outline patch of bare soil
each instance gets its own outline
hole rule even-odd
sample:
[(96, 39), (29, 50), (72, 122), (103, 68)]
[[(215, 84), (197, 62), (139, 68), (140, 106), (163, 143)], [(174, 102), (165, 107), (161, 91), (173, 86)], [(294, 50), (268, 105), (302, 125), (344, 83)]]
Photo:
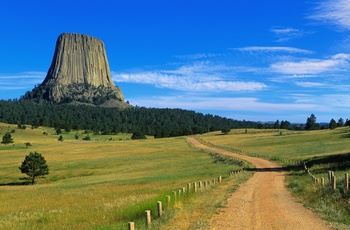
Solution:
[(333, 229), (320, 219), (311, 211), (305, 208), (302, 204), (297, 202), (286, 188), (284, 183), (285, 177), (285, 173), (280, 166), (272, 162), (263, 159), (241, 155), (217, 148), (207, 146), (202, 144), (190, 136), (188, 140), (198, 147), (223, 154), (228, 155), (248, 161), (255, 165), (257, 171), (248, 181), (241, 185), (239, 189), (235, 191), (225, 204), (225, 208), (220, 209), (218, 214), (213, 216), (210, 222), (210, 229), (216, 230), (237, 229), (253, 229), (257, 230), (261, 229), (265, 230), (269, 229), (284, 230), (307, 230), (315, 229), (319, 230), (328, 229)]

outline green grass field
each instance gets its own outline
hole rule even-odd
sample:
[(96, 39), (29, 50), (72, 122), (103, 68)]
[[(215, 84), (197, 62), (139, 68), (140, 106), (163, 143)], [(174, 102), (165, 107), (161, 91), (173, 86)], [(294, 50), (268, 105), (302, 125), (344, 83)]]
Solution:
[[(251, 129), (245, 130), (233, 130), (227, 135), (221, 135), (220, 132), (210, 133), (200, 136), (204, 141), (242, 154), (257, 156), (272, 160), (284, 165), (288, 171), (286, 179), (287, 185), (296, 197), (307, 206), (313, 210), (321, 217), (332, 224), (335, 229), (350, 229), (350, 192), (344, 190), (344, 176), (345, 172), (350, 173), (350, 132), (349, 127), (343, 127), (332, 130), (304, 131), (272, 130), (255, 130)], [(335, 171), (335, 175), (338, 177), (337, 188), (334, 192), (330, 187), (327, 179), (325, 186), (315, 186), (309, 175), (304, 171), (302, 167), (288, 163), (286, 161), (301, 161), (305, 162), (313, 175), (318, 178), (322, 177), (326, 178), (329, 170)]]
[[(185, 202), (168, 211), (168, 218), (154, 223), (157, 225), (161, 224), (164, 229), (184, 229), (183, 226), (194, 228), (207, 224), (216, 207), (220, 204), (238, 183), (247, 179), (250, 173), (243, 174), (231, 180), (227, 178), (229, 172), (238, 169), (239, 165), (216, 163), (215, 159), (207, 153), (191, 148), (183, 137), (159, 139), (149, 138), (143, 141), (132, 141), (129, 134), (111, 135), (90, 135), (91, 141), (81, 140), (85, 135), (83, 131), (77, 132), (63, 133), (64, 142), (58, 142), (58, 136), (52, 128), (41, 127), (37, 129), (20, 130), (16, 126), (5, 124), (0, 124), (0, 137), (14, 129), (15, 133), (11, 133), (14, 143), (6, 145), (0, 144), (0, 229), (126, 229), (128, 221), (136, 221), (137, 226), (142, 226), (144, 220), (140, 219), (146, 207), (153, 204), (159, 199), (164, 199), (165, 195), (170, 195), (172, 191), (184, 187), (189, 183), (213, 179), (223, 174), (225, 183), (221, 188), (215, 187), (196, 196), (188, 197)], [(34, 151), (41, 153), (47, 161), (50, 172), (45, 178), (37, 179), (35, 185), (21, 185), (19, 178), (27, 176), (20, 173), (19, 167), (25, 156)], [(30, 147), (26, 148), (25, 142), (31, 143)], [(76, 135), (80, 136), (78, 140), (74, 139)], [(179, 219), (183, 221), (173, 221)]]
[[(160, 220), (153, 220), (153, 228), (170, 229), (206, 229), (211, 216), (228, 196), (239, 184), (248, 179), (253, 171), (247, 171), (232, 178), (227, 177), (228, 173), (242, 166), (222, 163), (209, 154), (190, 147), (183, 137), (159, 139), (149, 138), (143, 141), (130, 140), (131, 134), (105, 135), (97, 135), (89, 134), (91, 141), (81, 140), (87, 135), (82, 131), (62, 134), (64, 141), (60, 143), (54, 129), (42, 127), (35, 129), (20, 130), (16, 126), (0, 123), (0, 137), (12, 130), (13, 144), (0, 145), (0, 195), (1, 199), (0, 214), (0, 229), (126, 229), (128, 221), (135, 221), (137, 229), (145, 229), (143, 214), (145, 209), (155, 210), (157, 200), (164, 200), (166, 196), (190, 183), (213, 179), (220, 175), (224, 176), (224, 184), (187, 197), (173, 207), (166, 210), (166, 215)], [(286, 183), (295, 196), (307, 206), (315, 211), (323, 218), (332, 223), (336, 229), (350, 229), (350, 194), (342, 189), (344, 183), (340, 180), (336, 191), (330, 190), (328, 186), (315, 188), (310, 178), (301, 168), (284, 161), (304, 161), (316, 177), (327, 177), (328, 170), (334, 170), (338, 178), (343, 178), (344, 172), (350, 172), (350, 147), (349, 128), (344, 127), (333, 130), (305, 131), (234, 129), (227, 135), (221, 135), (220, 131), (199, 136), (205, 141), (239, 153), (258, 156), (284, 164), (288, 170)], [(19, 178), (24, 177), (18, 168), (26, 155), (36, 150), (46, 158), (51, 173), (44, 178), (38, 179), (35, 185), (21, 185)], [(26, 149), (26, 141), (32, 145)], [(80, 136), (77, 141), (75, 135)]]

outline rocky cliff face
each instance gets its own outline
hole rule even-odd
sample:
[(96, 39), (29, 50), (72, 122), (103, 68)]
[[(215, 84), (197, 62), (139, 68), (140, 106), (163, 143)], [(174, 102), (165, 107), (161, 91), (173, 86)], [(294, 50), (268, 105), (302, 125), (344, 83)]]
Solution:
[(43, 100), (55, 103), (65, 103), (72, 102), (91, 103), (97, 105), (117, 107), (124, 107), (128, 105), (124, 103), (124, 97), (120, 89), (114, 85), (111, 76), (105, 49), (104, 44), (101, 40), (90, 36), (79, 34), (63, 33), (58, 37), (55, 50), (54, 56), (46, 77), (42, 83), (31, 92), (27, 93), (24, 97), (30, 99)]

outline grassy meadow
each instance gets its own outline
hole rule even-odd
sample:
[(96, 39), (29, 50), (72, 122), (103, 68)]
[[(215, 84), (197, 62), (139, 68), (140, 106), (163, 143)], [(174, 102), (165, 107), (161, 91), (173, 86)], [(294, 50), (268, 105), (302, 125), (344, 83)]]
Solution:
[[(227, 135), (223, 135), (219, 132), (205, 134), (201, 136), (204, 141), (242, 154), (257, 156), (272, 160), (284, 165), (288, 171), (286, 179), (287, 186), (298, 199), (311, 209), (315, 211), (320, 217), (331, 223), (335, 229), (350, 229), (350, 192), (344, 190), (344, 173), (350, 173), (350, 132), (349, 127), (343, 127), (332, 130), (302, 131), (277, 130), (267, 130), (241, 129), (233, 130)], [(313, 175), (318, 178), (324, 177), (327, 180), (325, 186), (315, 186), (309, 175), (304, 170), (302, 165), (297, 165), (285, 162), (304, 161)], [(327, 177), (329, 170), (334, 171), (338, 179), (337, 184), (337, 188), (334, 192), (330, 187)]]
[[(198, 229), (206, 225), (217, 207), (221, 204), (229, 192), (233, 190), (237, 184), (247, 179), (252, 172), (247, 172), (232, 179), (227, 178), (229, 172), (238, 169), (240, 165), (225, 164), (218, 162), (209, 154), (190, 147), (183, 137), (174, 138), (154, 139), (150, 137), (146, 140), (130, 140), (131, 134), (105, 135), (97, 135), (89, 134), (92, 140), (88, 141), (81, 140), (87, 135), (82, 131), (66, 133), (62, 133), (63, 141), (58, 141), (58, 136), (52, 128), (40, 127), (36, 129), (18, 129), (17, 126), (0, 123), (0, 134), (1, 138), (6, 132), (16, 131), (11, 133), (14, 143), (6, 145), (0, 144), (0, 229), (126, 229), (128, 221), (135, 221), (138, 228), (142, 230), (144, 210), (152, 206), (156, 207), (156, 200), (163, 200), (175, 190), (185, 187), (189, 183), (214, 179), (222, 175), (225, 182), (222, 186), (209, 189), (203, 193), (187, 197), (186, 202), (176, 204), (174, 208), (167, 212), (168, 217), (163, 220), (153, 223), (157, 226), (161, 225), (163, 229)], [(25, 177), (18, 168), (26, 155), (35, 151), (42, 154), (45, 158), (49, 167), (49, 174), (44, 178), (37, 179), (35, 185), (22, 185), (21, 177)], [(25, 142), (32, 144), (27, 149)]]

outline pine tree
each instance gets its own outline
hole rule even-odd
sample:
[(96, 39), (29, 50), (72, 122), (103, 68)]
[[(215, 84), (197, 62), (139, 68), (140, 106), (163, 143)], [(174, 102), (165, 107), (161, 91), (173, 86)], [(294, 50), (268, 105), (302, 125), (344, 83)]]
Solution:
[(316, 130), (320, 129), (320, 125), (316, 122), (316, 116), (313, 114), (311, 114), (309, 118), (308, 116), (305, 127), (305, 130)]
[(46, 163), (46, 161), (44, 157), (39, 153), (35, 152), (34, 153), (30, 152), (30, 154), (26, 156), (24, 161), (23, 161), (21, 166), (19, 168), (21, 171), (21, 173), (25, 173), (29, 176), (28, 181), (29, 179), (33, 185), (36, 177), (42, 177), (45, 175), (49, 174), (49, 169)]
[(329, 128), (332, 129), (333, 129), (337, 128), (337, 124), (335, 120), (332, 118), (329, 124)]
[(10, 133), (7, 132), (4, 136), (3, 136), (1, 144), (2, 143), (6, 145), (10, 143), (13, 143), (13, 139)]

